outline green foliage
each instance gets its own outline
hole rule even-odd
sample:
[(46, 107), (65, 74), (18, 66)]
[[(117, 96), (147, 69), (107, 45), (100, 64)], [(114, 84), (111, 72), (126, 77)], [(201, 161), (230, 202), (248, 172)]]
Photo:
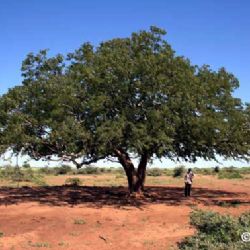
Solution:
[(232, 250), (241, 249), (243, 250), (247, 249), (247, 244), (249, 243), (244, 243), (241, 239), (241, 233), (250, 231), (250, 213), (243, 214), (239, 218), (235, 218), (228, 215), (222, 215), (218, 213), (199, 210), (196, 210), (191, 213), (190, 219), (190, 223), (197, 229), (197, 234), (191, 237), (187, 237), (184, 241), (179, 244), (179, 248), (183, 250), (225, 250), (229, 249)]
[[(250, 110), (249, 106), (243, 106), (240, 99), (234, 98), (232, 94), (239, 84), (235, 76), (222, 68), (217, 71), (212, 71), (207, 65), (200, 67), (193, 65), (187, 58), (176, 55), (174, 51), (165, 39), (166, 31), (151, 26), (150, 30), (137, 32), (126, 38), (117, 38), (103, 42), (96, 46), (86, 43), (65, 58), (61, 55), (49, 58), (45, 49), (36, 54), (30, 53), (22, 63), (22, 72), (23, 80), (22, 85), (13, 88), (0, 98), (0, 153), (4, 152), (11, 147), (15, 153), (22, 152), (36, 159), (52, 157), (56, 155), (72, 161), (77, 165), (85, 165), (113, 155), (118, 147), (137, 156), (147, 152), (149, 156), (177, 158), (193, 161), (198, 157), (213, 159), (218, 154), (228, 157), (243, 158), (249, 156), (249, 124)], [(74, 160), (84, 157), (81, 163)]]
[(180, 166), (175, 168), (174, 167), (173, 173), (173, 177), (182, 177), (184, 175), (185, 171), (185, 167), (184, 166)]
[(78, 178), (68, 178), (65, 180), (65, 184), (71, 185), (74, 186), (80, 186), (82, 184), (82, 180)]

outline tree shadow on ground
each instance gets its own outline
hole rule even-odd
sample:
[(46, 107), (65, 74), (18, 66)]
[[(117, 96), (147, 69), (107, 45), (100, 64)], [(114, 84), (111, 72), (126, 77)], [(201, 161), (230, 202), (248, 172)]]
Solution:
[[(218, 205), (219, 202), (228, 202), (229, 206), (231, 202), (235, 201), (239, 204), (250, 204), (250, 199), (246, 200), (246, 193), (233, 192), (229, 192), (222, 190), (216, 190), (201, 188), (192, 188), (192, 197), (186, 199), (183, 194), (183, 188), (177, 187), (167, 187), (147, 186), (144, 196), (135, 198), (131, 197), (128, 197), (127, 189), (124, 187), (110, 187), (102, 186), (104, 187), (83, 186), (79, 187), (67, 186), (49, 186), (47, 187), (22, 187), (18, 188), (4, 187), (0, 187), (0, 205), (9, 205), (30, 202), (36, 202), (47, 205), (56, 206), (66, 206), (85, 205), (93, 207), (112, 206), (117, 207), (132, 206), (140, 208), (144, 205), (155, 204), (176, 205), (187, 205), (200, 203), (206, 205)], [(238, 198), (244, 196), (244, 200), (239, 200)]]

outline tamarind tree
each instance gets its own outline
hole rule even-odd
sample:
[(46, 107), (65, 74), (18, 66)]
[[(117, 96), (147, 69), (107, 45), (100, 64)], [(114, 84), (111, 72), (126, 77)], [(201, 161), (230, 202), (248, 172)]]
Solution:
[[(206, 65), (199, 67), (193, 64), (185, 57), (177, 56), (165, 39), (166, 31), (152, 26), (149, 31), (133, 32), (130, 37), (113, 39), (95, 46), (85, 42), (80, 48), (64, 57), (63, 55), (48, 57), (47, 50), (42, 50), (37, 54), (29, 53), (22, 65), (22, 84), (11, 89), (0, 97), (0, 154), (4, 154), (7, 150), (28, 155), (34, 159), (50, 159), (54, 157), (73, 162), (78, 168), (110, 157), (117, 159), (126, 172), (130, 192), (142, 191), (145, 180), (147, 162), (154, 158), (182, 159), (195, 162), (197, 158), (214, 159), (219, 155), (236, 159), (249, 159), (249, 123), (249, 106), (233, 96), (233, 92), (239, 85), (237, 78), (223, 68), (215, 71)], [(140, 158), (138, 166), (134, 166), (130, 155)]]

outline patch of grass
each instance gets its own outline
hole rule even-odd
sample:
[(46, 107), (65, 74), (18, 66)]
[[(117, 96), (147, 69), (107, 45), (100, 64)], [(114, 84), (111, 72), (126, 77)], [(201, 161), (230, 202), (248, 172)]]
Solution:
[(63, 247), (68, 247), (69, 245), (69, 243), (62, 241), (58, 243), (58, 246)]
[(178, 250), (178, 247), (177, 246), (171, 245), (169, 249), (170, 250)]
[(219, 171), (218, 178), (221, 179), (241, 179), (244, 177), (237, 171), (231, 171), (233, 172), (229, 171), (221, 171), (220, 173)]
[(150, 217), (144, 217), (142, 218), (142, 222), (145, 222), (143, 223), (148, 222), (149, 218)]
[(125, 177), (125, 176), (121, 174), (117, 174), (115, 177), (115, 179), (120, 179)]
[(74, 224), (78, 225), (82, 225), (86, 224), (86, 221), (82, 219), (75, 219), (74, 222)]
[(195, 174), (208, 175), (215, 175), (216, 173), (214, 169), (212, 168), (201, 168), (195, 167), (194, 169), (193, 167), (193, 171)]
[(82, 233), (78, 232), (73, 232), (75, 231), (69, 233), (70, 236), (74, 236), (75, 237), (80, 235)]
[(30, 241), (29, 242), (29, 246), (37, 248), (49, 248), (52, 246), (47, 242), (34, 242), (34, 243)]
[(99, 220), (97, 221), (96, 222), (95, 226), (98, 227), (98, 228), (102, 226), (102, 224)]
[(160, 178), (154, 177), (150, 176), (152, 177), (148, 177), (147, 180), (147, 185), (164, 185), (170, 182), (168, 181), (170, 180), (167, 180), (163, 178), (159, 177)]
[(239, 168), (238, 171), (240, 171), (241, 174), (250, 174), (250, 167), (241, 167), (243, 168)]
[(80, 186), (82, 184), (82, 180), (79, 178), (76, 177), (72, 178), (68, 178), (65, 180), (65, 184), (71, 185), (74, 186)]
[(163, 170), (159, 168), (149, 168), (147, 171), (147, 175), (150, 176), (159, 176), (163, 175)]
[(12, 182), (15, 183), (25, 182), (29, 182), (39, 186), (42, 185), (46, 185), (42, 175), (38, 173), (39, 172), (35, 170), (30, 167), (28, 166), (30, 165), (25, 165), (23, 168), (10, 166), (6, 166), (3, 168), (1, 170), (0, 174), (1, 178)]
[(188, 206), (192, 209), (196, 209), (197, 208), (197, 204), (191, 204)]
[(155, 244), (153, 240), (145, 240), (143, 243), (144, 246), (146, 247), (150, 247), (154, 245)]

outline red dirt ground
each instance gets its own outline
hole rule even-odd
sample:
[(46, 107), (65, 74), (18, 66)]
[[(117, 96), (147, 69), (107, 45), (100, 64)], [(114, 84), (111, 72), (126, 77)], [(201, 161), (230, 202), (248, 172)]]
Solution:
[[(35, 187), (26, 187), (18, 188), (0, 187), (0, 231), (3, 235), (0, 239), (0, 249), (6, 250), (33, 249), (49, 249), (58, 250), (62, 249), (75, 250), (104, 250), (108, 249), (121, 250), (153, 249), (158, 250), (165, 249), (176, 249), (176, 243), (185, 237), (193, 234), (194, 230), (189, 224), (189, 214), (194, 207), (213, 210), (234, 215), (250, 210), (250, 179), (236, 181), (218, 180), (212, 177), (203, 176), (212, 183), (208, 188), (204, 185), (194, 185), (191, 199), (183, 198), (183, 191), (181, 186), (172, 185), (147, 187), (145, 197), (135, 199), (126, 197), (126, 188), (120, 187), (96, 187), (86, 186), (75, 188), (67, 186)], [(226, 207), (218, 206), (222, 201)], [(231, 206), (236, 201), (237, 206)]]

